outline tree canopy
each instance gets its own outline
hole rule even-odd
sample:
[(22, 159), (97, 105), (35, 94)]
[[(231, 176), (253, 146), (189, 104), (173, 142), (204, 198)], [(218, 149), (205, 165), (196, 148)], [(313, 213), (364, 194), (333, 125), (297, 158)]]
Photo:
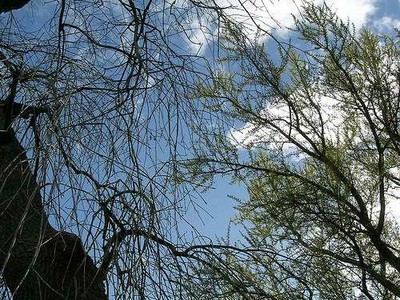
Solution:
[[(377, 34), (365, 27), (357, 28), (348, 21), (340, 19), (328, 5), (302, 0), (288, 36), (261, 25), (243, 3), (238, 6), (246, 21), (232, 13), (232, 6), (218, 1), (64, 1), (44, 3), (44, 9), (35, 1), (0, 2), (0, 204), (0, 262), (2, 279), (1, 292), (4, 299), (211, 299), (393, 299), (400, 296), (399, 210), (400, 156), (400, 49), (398, 36)], [(219, 175), (248, 190), (249, 199), (237, 199), (236, 223), (243, 227), (242, 240), (232, 242), (228, 236), (217, 241), (203, 236), (189, 223), (187, 211), (197, 211), (205, 191)], [(190, 228), (191, 236), (180, 230), (183, 223)]]
[[(362, 295), (369, 299), (389, 299), (400, 296), (400, 259), (398, 235), (399, 167), (399, 122), (400, 80), (399, 71), (400, 53), (398, 37), (378, 36), (366, 28), (358, 30), (336, 16), (327, 5), (316, 5), (308, 3), (300, 17), (296, 18), (293, 29), (294, 37), (289, 42), (272, 35), (273, 42), (262, 43), (265, 32), (256, 40), (249, 39), (241, 25), (231, 22), (226, 23), (223, 46), (227, 54), (220, 64), (236, 64), (241, 71), (220, 71), (205, 81), (199, 82), (193, 97), (202, 101), (221, 120), (219, 128), (208, 132), (206, 146), (200, 145), (199, 156), (191, 168), (194, 175), (203, 178), (212, 174), (231, 173), (237, 181), (244, 183), (248, 188), (250, 199), (239, 203), (237, 221), (246, 224), (244, 250), (226, 255), (224, 262), (232, 268), (232, 276), (241, 276), (243, 293), (249, 298), (296, 299), (348, 299)], [(231, 279), (225, 278), (229, 287)]]

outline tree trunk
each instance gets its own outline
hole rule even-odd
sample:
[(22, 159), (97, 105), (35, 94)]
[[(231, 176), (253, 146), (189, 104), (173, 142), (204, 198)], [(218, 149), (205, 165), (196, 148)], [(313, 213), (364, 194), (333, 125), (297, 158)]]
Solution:
[(0, 13), (5, 12), (11, 11), (12, 10), (21, 8), (25, 5), (31, 1), (29, 0), (0, 0)]
[(5, 282), (12, 293), (15, 300), (21, 299), (52, 299), (107, 299), (102, 278), (92, 260), (86, 253), (79, 237), (71, 233), (55, 230), (49, 223), (43, 208), (42, 201), (38, 186), (31, 172), (24, 149), (19, 143), (12, 132), (1, 132), (0, 137), (0, 265)]

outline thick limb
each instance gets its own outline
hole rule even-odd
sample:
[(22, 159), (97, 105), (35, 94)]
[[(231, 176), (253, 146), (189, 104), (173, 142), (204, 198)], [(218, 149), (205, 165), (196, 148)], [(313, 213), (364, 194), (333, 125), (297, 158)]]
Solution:
[(0, 13), (6, 12), (10, 12), (9, 11), (21, 8), (25, 5), (31, 1), (29, 0), (0, 0)]
[(15, 300), (22, 299), (97, 299), (107, 299), (104, 289), (103, 280), (92, 260), (86, 253), (79, 237), (70, 233), (55, 230), (49, 223), (42, 204), (42, 200), (37, 183), (31, 172), (24, 149), (11, 132), (9, 143), (0, 143), (0, 267), (3, 272), (3, 277)]

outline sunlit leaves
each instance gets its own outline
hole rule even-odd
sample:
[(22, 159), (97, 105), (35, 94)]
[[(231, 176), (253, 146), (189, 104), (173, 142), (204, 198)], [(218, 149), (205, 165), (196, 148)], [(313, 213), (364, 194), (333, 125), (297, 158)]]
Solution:
[[(238, 67), (238, 73), (228, 72), (222, 78), (218, 75), (206, 85), (200, 84), (198, 98), (206, 105), (213, 104), (220, 119), (237, 126), (228, 131), (227, 138), (214, 139), (219, 143), (209, 145), (202, 153), (204, 159), (211, 153), (214, 168), (234, 173), (248, 188), (250, 199), (240, 203), (237, 221), (246, 223), (246, 241), (254, 248), (287, 256), (274, 273), (269, 268), (263, 269), (267, 279), (264, 290), (291, 294), (293, 300), (296, 288), (306, 297), (321, 299), (345, 299), (362, 293), (371, 299), (392, 293), (400, 295), (400, 287), (388, 282), (400, 274), (399, 245), (393, 234), (398, 230), (390, 211), (398, 200), (399, 146), (399, 82), (398, 69), (400, 58), (398, 41), (388, 36), (378, 36), (365, 28), (358, 31), (348, 22), (340, 20), (328, 6), (306, 3), (302, 14), (294, 20), (293, 39), (286, 41), (274, 36), (266, 44), (261, 40), (250, 39), (243, 35), (239, 25), (230, 24), (224, 36), (225, 46), (221, 66), (226, 68), (228, 61)], [(251, 262), (255, 265), (272, 263), (257, 256)], [(286, 277), (289, 285), (280, 285)], [(236, 156), (234, 150), (227, 145), (236, 145)], [(236, 121), (245, 122), (238, 126)]]

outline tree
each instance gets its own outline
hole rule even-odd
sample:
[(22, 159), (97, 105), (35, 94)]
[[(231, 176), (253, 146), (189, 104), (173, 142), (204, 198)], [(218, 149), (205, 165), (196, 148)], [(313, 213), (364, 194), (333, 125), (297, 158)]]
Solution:
[(81, 241), (78, 236), (62, 231), (55, 230), (49, 223), (45, 214), (39, 189), (29, 166), (25, 152), (13, 135), (10, 129), (11, 138), (3, 139), (0, 146), (1, 151), (0, 178), (2, 185), (0, 196), (1, 201), (0, 242), (1, 255), (0, 259), (5, 281), (8, 287), (14, 295), (14, 299), (75, 299), (79, 297), (90, 299), (106, 299), (103, 281), (103, 276), (96, 267), (91, 259), (85, 252)]
[(185, 210), (195, 199), (190, 197), (191, 183), (174, 185), (178, 160), (188, 149), (184, 138), (195, 110), (194, 105), (180, 100), (193, 79), (202, 58), (190, 52), (192, 30), (198, 29), (188, 27), (194, 12), (201, 17), (201, 10), (189, 2), (181, 5), (162, 1), (68, 1), (52, 2), (0, 1), (0, 70), (1, 74), (0, 97), (0, 197), (1, 201), (0, 256), (3, 298), (26, 299), (102, 299), (112, 296), (121, 299), (173, 299), (182, 297), (184, 282), (190, 280), (190, 262), (199, 260), (204, 247), (191, 247), (177, 229), (177, 224), (184, 218)]
[[(392, 299), (400, 296), (400, 247), (398, 239), (399, 163), (400, 51), (398, 37), (378, 36), (366, 28), (358, 30), (338, 18), (327, 5), (320, 5), (304, 2), (301, 15), (295, 19), (291, 40), (287, 41), (261, 27), (255, 40), (250, 38), (243, 27), (225, 16), (223, 46), (225, 56), (221, 59), (222, 71), (211, 70), (209, 79), (199, 79), (196, 90), (191, 96), (212, 111), (210, 121), (220, 125), (208, 131), (202, 128), (199, 135), (206, 144), (198, 144), (198, 157), (186, 164), (193, 175), (204, 181), (218, 174), (232, 174), (234, 180), (246, 185), (250, 195), (250, 200), (238, 202), (239, 215), (237, 221), (246, 225), (245, 242), (240, 248), (229, 251), (212, 261), (216, 265), (224, 265), (227, 270), (224, 277), (204, 268), (199, 269), (208, 283), (219, 282), (220, 290), (207, 289), (211, 296), (226, 295), (226, 299), (347, 299), (357, 297), (372, 299)], [(233, 288), (238, 281), (242, 282), (243, 290)]]
[(29, 3), (30, 0), (2, 0), (0, 3), (0, 13), (6, 12), (17, 9), (21, 8), (28, 3)]
[[(44, 11), (28, 1), (0, 2), (0, 170), (0, 255), (3, 298), (26, 299), (103, 299), (110, 296), (119, 299), (282, 299), (312, 298), (341, 299), (360, 297), (389, 299), (400, 295), (398, 225), (390, 209), (397, 200), (399, 140), (398, 124), (399, 90), (399, 44), (396, 38), (375, 35), (366, 29), (356, 32), (350, 25), (339, 20), (327, 7), (304, 3), (304, 11), (295, 23), (293, 40), (286, 42), (259, 26), (255, 40), (248, 36), (243, 24), (237, 24), (228, 17), (229, 11), (212, 1), (135, 1), (107, 0), (46, 2)], [(178, 230), (187, 208), (196, 204), (196, 188), (207, 187), (208, 181), (218, 174), (233, 174), (232, 179), (247, 186), (251, 199), (239, 203), (239, 221), (248, 227), (243, 245), (216, 244), (200, 237), (189, 240)], [(222, 71), (205, 72), (211, 65), (196, 51), (196, 34), (205, 19), (224, 26), (216, 29)], [(269, 36), (267, 46), (261, 42)], [(251, 14), (246, 20), (256, 21)]]

